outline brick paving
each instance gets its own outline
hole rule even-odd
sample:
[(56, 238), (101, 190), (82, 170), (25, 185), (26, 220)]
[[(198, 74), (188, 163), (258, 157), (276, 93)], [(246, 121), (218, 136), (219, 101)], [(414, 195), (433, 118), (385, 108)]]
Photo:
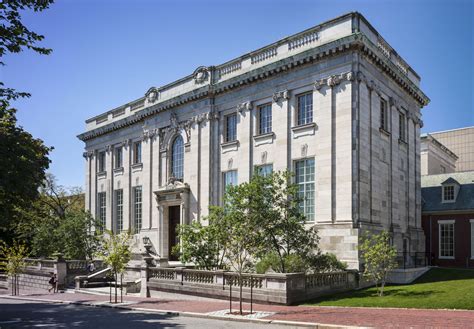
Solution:
[[(286, 306), (255, 304), (254, 310), (264, 312), (273, 312), (274, 314), (264, 318), (270, 320), (278, 320), (340, 325), (385, 328), (474, 328), (474, 311), (456, 310), (431, 310), (409, 309), (331, 307)], [(191, 312), (204, 314), (229, 309), (229, 302), (210, 299), (205, 301), (197, 299), (173, 299), (171, 294), (164, 294), (164, 298), (157, 297), (147, 298), (124, 296), (124, 300), (130, 308), (183, 312)], [(35, 292), (23, 293), (22, 297), (51, 300), (101, 304), (108, 301), (109, 297), (105, 295), (95, 295), (79, 293), (69, 293), (47, 294)], [(244, 309), (250, 309), (250, 304), (244, 303)], [(238, 309), (238, 303), (233, 303), (233, 309)]]

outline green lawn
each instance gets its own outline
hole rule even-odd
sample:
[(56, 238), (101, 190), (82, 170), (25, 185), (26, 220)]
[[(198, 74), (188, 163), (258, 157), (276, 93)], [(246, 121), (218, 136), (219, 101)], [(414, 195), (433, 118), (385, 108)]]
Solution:
[(460, 269), (434, 268), (428, 272), (412, 284), (408, 285), (393, 285), (385, 288), (385, 295), (382, 297), (377, 297), (375, 288), (371, 288), (343, 293), (317, 299), (307, 304), (317, 306), (346, 306), (369, 307), (389, 307), (412, 308), (447, 309), (467, 309), (474, 310), (474, 270)]

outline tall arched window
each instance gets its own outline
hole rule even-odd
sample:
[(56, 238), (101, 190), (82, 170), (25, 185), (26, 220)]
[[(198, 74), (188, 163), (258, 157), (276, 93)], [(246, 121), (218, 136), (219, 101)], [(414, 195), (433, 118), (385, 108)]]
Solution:
[(172, 176), (177, 179), (182, 180), (183, 178), (184, 156), (184, 144), (183, 140), (181, 136), (177, 136), (173, 142), (172, 146), (171, 169), (171, 176)]

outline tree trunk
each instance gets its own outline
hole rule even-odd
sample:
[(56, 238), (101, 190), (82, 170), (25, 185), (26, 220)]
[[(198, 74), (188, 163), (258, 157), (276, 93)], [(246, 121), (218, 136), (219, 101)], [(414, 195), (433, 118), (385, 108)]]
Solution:
[(114, 282), (115, 290), (115, 303), (117, 303), (117, 272), (115, 272), (115, 284)]
[(242, 306), (242, 297), (243, 291), (242, 287), (243, 285), (242, 278), (242, 274), (239, 274), (239, 285), (240, 293), (239, 291), (240, 295), (239, 299), (240, 315), (244, 314), (243, 313)]

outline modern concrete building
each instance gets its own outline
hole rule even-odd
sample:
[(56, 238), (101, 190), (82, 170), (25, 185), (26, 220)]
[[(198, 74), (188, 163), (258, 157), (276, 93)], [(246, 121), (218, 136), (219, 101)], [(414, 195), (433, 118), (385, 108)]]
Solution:
[(434, 175), (448, 173), (456, 172), (456, 164), (459, 157), (430, 134), (423, 134), (421, 137), (421, 175)]
[(456, 162), (456, 172), (474, 171), (474, 126), (470, 127), (466, 127), (462, 128), (430, 133), (430, 135), (441, 143), (458, 156), (458, 160)]
[(205, 221), (209, 205), (220, 204), (225, 185), (246, 182), (257, 170), (274, 171), (289, 169), (295, 172), (295, 180), (305, 195), (304, 209), (308, 227), (315, 225), (319, 230), (322, 250), (334, 253), (353, 268), (359, 267), (358, 240), (364, 231), (390, 230), (393, 234), (393, 240), (400, 250), (424, 251), (425, 243), (421, 223), (420, 148), (421, 108), (430, 101), (420, 89), (420, 78), (360, 13), (349, 13), (216, 66), (199, 67), (191, 74), (165, 86), (151, 88), (141, 97), (86, 121), (86, 131), (77, 137), (85, 142), (86, 176), (86, 207), (110, 229), (117, 231), (132, 229), (135, 233), (136, 248), (142, 248), (143, 238), (151, 242), (161, 257), (173, 259), (169, 249), (176, 243), (176, 225), (198, 220)]

